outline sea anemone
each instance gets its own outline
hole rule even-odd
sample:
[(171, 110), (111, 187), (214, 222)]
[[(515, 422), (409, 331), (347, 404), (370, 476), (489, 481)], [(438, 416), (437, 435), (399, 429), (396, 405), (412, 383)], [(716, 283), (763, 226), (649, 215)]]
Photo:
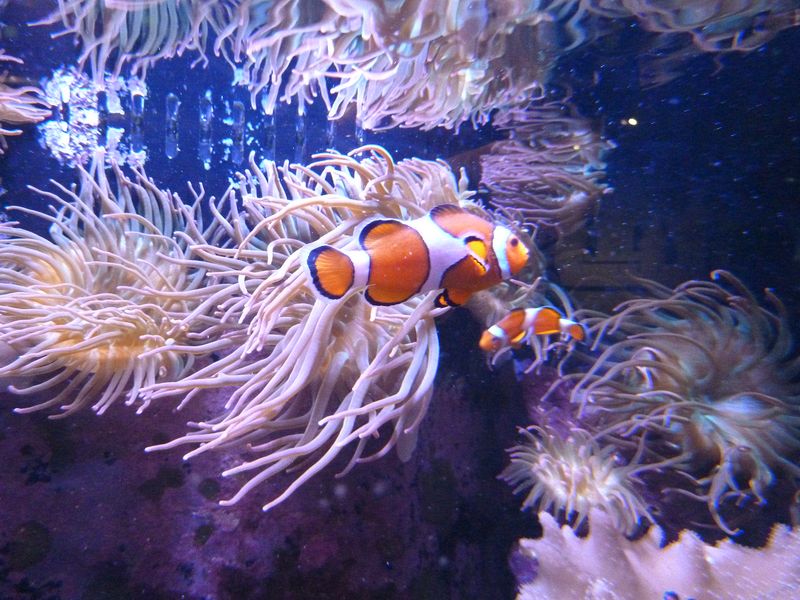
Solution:
[(639, 56), (641, 84), (648, 87), (665, 84), (680, 75), (680, 70), (692, 59), (704, 53), (714, 55), (717, 68), (723, 67), (718, 55), (728, 53), (747, 53), (762, 47), (782, 31), (799, 25), (797, 2), (790, 0), (687, 0), (663, 2), (653, 2), (649, 0), (625, 0), (614, 3), (595, 0), (580, 3), (581, 7), (572, 19), (576, 24), (590, 14), (620, 21), (627, 18), (634, 18), (641, 29), (655, 33)]
[[(437, 290), (391, 306), (371, 306), (359, 289), (336, 301), (319, 298), (302, 264), (310, 242), (346, 246), (359, 226), (374, 216), (415, 219), (440, 204), (456, 204), (490, 219), (491, 215), (469, 201), (471, 194), (445, 163), (411, 159), (396, 163), (384, 149), (373, 145), (353, 152), (369, 154), (362, 160), (334, 153), (318, 155), (310, 166), (254, 163), (220, 199), (205, 202), (202, 187), (190, 206), (158, 188), (139, 171), (131, 180), (115, 165), (109, 182), (99, 154), (88, 171), (81, 168), (78, 192), (57, 184), (58, 194), (34, 190), (56, 203), (51, 215), (21, 207), (15, 209), (51, 223), (50, 239), (11, 223), (2, 225), (0, 245), (0, 376), (7, 381), (31, 380), (9, 388), (13, 393), (47, 397), (21, 412), (60, 407), (66, 416), (90, 404), (100, 414), (119, 398), (145, 406), (164, 397), (182, 396), (181, 407), (205, 389), (235, 387), (222, 411), (197, 424), (189, 434), (159, 448), (188, 444), (197, 446), (187, 457), (220, 447), (246, 447), (253, 457), (223, 473), (250, 477), (228, 503), (234, 503), (261, 483), (284, 471), (294, 471), (294, 480), (264, 508), (273, 507), (334, 460), (345, 447), (355, 447), (346, 471), (357, 463), (376, 458), (396, 447), (402, 458), (409, 457), (432, 394), (440, 353), (434, 317), (449, 309), (434, 306)], [(207, 211), (213, 218), (204, 229), (200, 216)]]
[(480, 157), (481, 183), (489, 192), (491, 202), (494, 206), (510, 212), (526, 224), (533, 226), (543, 223), (556, 227), (563, 236), (582, 229), (588, 217), (596, 212), (600, 198), (611, 189), (603, 182), (605, 165), (602, 155), (615, 145), (596, 133), (588, 120), (582, 117), (566, 102), (549, 102), (542, 104), (532, 104), (524, 108), (511, 108), (499, 112), (494, 123), (497, 128), (508, 132), (510, 138), (492, 144)]
[[(13, 353), (0, 367), (0, 378), (13, 381), (24, 378), (26, 385), (9, 387), (14, 394), (37, 397), (46, 393), (49, 398), (17, 412), (28, 412), (56, 407), (64, 411), (57, 416), (66, 416), (90, 404), (100, 414), (121, 397), (130, 405), (136, 401), (142, 388), (164, 380), (179, 379), (191, 370), (196, 358), (225, 345), (214, 318), (194, 310), (204, 297), (204, 270), (186, 261), (189, 241), (197, 243), (210, 238), (213, 228), (204, 231), (198, 223), (201, 192), (192, 205), (184, 205), (177, 196), (160, 190), (142, 173), (136, 172), (132, 180), (114, 165), (110, 182), (103, 168), (104, 155), (98, 153), (89, 171), (79, 168), (80, 184), (78, 192), (55, 183), (58, 194), (31, 188), (55, 204), (51, 215), (26, 207), (10, 207), (26, 215), (50, 223), (49, 238), (16, 225), (4, 225), (0, 248), (0, 342)], [(195, 316), (190, 323), (183, 320), (191, 311)]]
[(598, 322), (594, 328), (602, 353), (575, 385), (571, 395), (583, 418), (594, 422), (614, 438), (632, 440), (648, 434), (652, 457), (670, 456), (694, 485), (694, 490), (679, 489), (682, 493), (705, 501), (717, 525), (729, 534), (735, 533), (720, 516), (721, 505), (729, 500), (765, 502), (765, 492), (775, 479), (775, 469), (798, 478), (800, 471), (795, 459), (800, 446), (800, 359), (794, 353), (786, 312), (781, 302), (767, 289), (765, 306), (761, 306), (751, 292), (730, 273), (715, 270), (712, 282), (690, 281), (672, 290), (650, 282), (645, 284), (651, 296), (622, 303), (614, 315)]
[(81, 44), (80, 68), (88, 64), (95, 82), (102, 86), (107, 68), (113, 81), (128, 64), (130, 72), (143, 78), (148, 68), (159, 60), (194, 50), (203, 62), (210, 31), (216, 34), (213, 51), (232, 65), (235, 83), (248, 87), (254, 108), (259, 102), (266, 113), (273, 114), (277, 101), (296, 101), (300, 114), (318, 94), (326, 104), (330, 119), (339, 119), (353, 106), (358, 120), (367, 130), (390, 127), (457, 127), (464, 122), (485, 123), (496, 108), (524, 105), (532, 96), (540, 95), (557, 48), (552, 16), (520, 2), (502, 3), (496, 7), (456, 0), (445, 3), (410, 0), (395, 3), (293, 0), (281, 2), (245, 0), (223, 2), (163, 0), (63, 0), (57, 11), (39, 24), (63, 23), (65, 30), (55, 35), (74, 34)]
[[(423, 215), (439, 203), (470, 205), (464, 179), (459, 182), (444, 163), (412, 159), (395, 163), (385, 150), (374, 145), (353, 152), (369, 154), (361, 160), (338, 154), (317, 155), (314, 164), (278, 167), (270, 161), (259, 167), (253, 160), (240, 182), (241, 202), (231, 190), (222, 206), (211, 207), (233, 240), (229, 247), (198, 245), (191, 250), (209, 269), (209, 277), (221, 285), (208, 302), (219, 306), (221, 322), (247, 326), (240, 344), (219, 360), (178, 381), (160, 383), (144, 391), (150, 399), (185, 394), (184, 404), (203, 389), (236, 386), (221, 415), (196, 425), (196, 431), (158, 448), (195, 445), (187, 458), (215, 448), (246, 445), (255, 457), (223, 473), (250, 477), (227, 503), (234, 503), (259, 484), (286, 470), (295, 471), (293, 482), (282, 493), (263, 507), (267, 510), (281, 502), (306, 481), (333, 461), (346, 446), (356, 445), (346, 471), (358, 462), (384, 454), (396, 446), (404, 458), (412, 450), (418, 426), (426, 411), (438, 365), (439, 345), (434, 318), (444, 310), (433, 307), (435, 291), (392, 306), (370, 306), (358, 290), (338, 301), (321, 300), (314, 292), (301, 263), (309, 242), (323, 242), (337, 247), (347, 243), (358, 226), (374, 216), (410, 219)], [(386, 427), (391, 432), (368, 457), (368, 441), (379, 437)]]
[(345, 46), (352, 40), (351, 21), (331, 9), (329, 2), (297, 0), (275, 3), (262, 0), (242, 0), (228, 10), (216, 10), (210, 20), (217, 34), (213, 51), (224, 58), (235, 72), (234, 83), (248, 87), (251, 95), (251, 103), (255, 109), (261, 92), (260, 105), (266, 114), (273, 114), (279, 100), (290, 102), (295, 98), (299, 113), (304, 114), (306, 107), (319, 93), (329, 105), (328, 90), (324, 75), (331, 65), (330, 53), (340, 45)]
[(601, 510), (612, 518), (617, 529), (632, 534), (643, 520), (654, 522), (645, 502), (637, 489), (636, 473), (653, 467), (646, 465), (624, 464), (613, 445), (602, 445), (586, 430), (574, 429), (565, 440), (541, 428), (533, 426), (520, 431), (525, 438), (524, 443), (510, 449), (511, 463), (499, 476), (514, 487), (514, 494), (530, 489), (521, 507), (550, 512), (557, 517), (562, 510), (567, 519), (574, 518), (576, 528), (587, 518), (592, 510)]
[(746, 52), (754, 50), (766, 43), (781, 31), (797, 24), (797, 3), (790, 0), (756, 0), (745, 2), (737, 0), (683, 0), (679, 2), (654, 3), (648, 0), (625, 0), (616, 5), (603, 2), (587, 2), (590, 11), (612, 18), (634, 16), (645, 30), (671, 35), (684, 34), (691, 36), (692, 43), (699, 49), (706, 52)]
[(254, 107), (262, 90), (261, 107), (271, 115), (278, 101), (296, 101), (300, 113), (319, 94), (329, 111), (329, 119), (340, 119), (354, 107), (357, 121), (366, 129), (382, 129), (398, 126), (428, 129), (438, 126), (454, 128), (465, 122), (486, 123), (495, 108), (524, 105), (533, 96), (540, 95), (557, 48), (551, 16), (521, 2), (501, 3), (495, 6), (453, 0), (446, 3), (410, 0), (395, 3), (342, 1), (273, 3), (256, 0), (245, 0), (232, 9), (216, 11), (210, 19), (218, 35), (213, 49), (234, 67), (237, 83), (248, 87)]

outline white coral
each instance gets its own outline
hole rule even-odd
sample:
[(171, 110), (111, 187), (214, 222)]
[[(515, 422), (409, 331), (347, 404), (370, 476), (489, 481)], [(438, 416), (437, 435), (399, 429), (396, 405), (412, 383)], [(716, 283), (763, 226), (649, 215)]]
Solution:
[(800, 529), (783, 526), (775, 527), (766, 546), (757, 550), (726, 540), (716, 546), (706, 544), (694, 533), (684, 531), (678, 540), (662, 548), (662, 531), (655, 526), (640, 540), (630, 541), (616, 529), (610, 516), (600, 511), (593, 511), (590, 517), (591, 533), (585, 539), (578, 538), (568, 526), (560, 527), (551, 515), (543, 512), (539, 516), (544, 532), (542, 539), (520, 539), (520, 553), (539, 562), (535, 580), (520, 587), (518, 600), (539, 600), (571, 598), (593, 600), (637, 600), (645, 598), (662, 599), (666, 592), (673, 592), (679, 598), (762, 600), (800, 598)]

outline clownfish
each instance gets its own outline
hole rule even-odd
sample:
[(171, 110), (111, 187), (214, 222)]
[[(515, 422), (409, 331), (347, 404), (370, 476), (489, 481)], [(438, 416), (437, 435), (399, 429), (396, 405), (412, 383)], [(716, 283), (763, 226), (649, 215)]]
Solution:
[(559, 334), (565, 339), (572, 339), (583, 342), (587, 336), (585, 327), (581, 324), (563, 317), (558, 311), (551, 307), (547, 306), (537, 308), (515, 309), (498, 322), (484, 331), (478, 344), (483, 351), (494, 352), (508, 346), (515, 348), (519, 347), (525, 338), (531, 335), (544, 335)]
[(367, 222), (356, 234), (351, 242), (343, 249), (322, 245), (311, 248), (303, 261), (314, 288), (321, 297), (337, 300), (353, 289), (365, 288), (365, 298), (372, 305), (392, 305), (404, 302), (417, 294), (438, 289), (442, 290), (435, 302), (437, 307), (462, 305), (476, 292), (493, 286), (521, 271), (529, 258), (529, 251), (518, 237), (507, 227), (498, 225), (454, 205), (435, 206), (427, 215), (413, 220), (377, 219)]

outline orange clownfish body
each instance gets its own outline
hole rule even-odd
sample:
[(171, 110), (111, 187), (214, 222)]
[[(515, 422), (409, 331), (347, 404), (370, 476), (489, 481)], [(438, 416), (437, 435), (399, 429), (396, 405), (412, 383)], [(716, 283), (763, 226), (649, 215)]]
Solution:
[(583, 325), (574, 321), (564, 318), (558, 311), (551, 307), (546, 306), (537, 308), (517, 309), (513, 310), (501, 320), (484, 331), (479, 342), (480, 348), (485, 351), (496, 351), (509, 346), (516, 348), (520, 346), (525, 339), (532, 335), (546, 335), (559, 334), (562, 338), (582, 341), (586, 340), (586, 331)]
[(343, 250), (326, 245), (312, 247), (304, 262), (314, 288), (321, 297), (335, 300), (341, 298), (351, 290), (365, 288), (365, 299), (373, 305), (392, 305), (401, 303), (420, 293), (438, 289), (443, 290), (436, 300), (437, 307), (462, 305), (476, 292), (490, 287), (518, 273), (527, 263), (529, 253), (524, 244), (508, 228), (491, 222), (454, 205), (439, 205), (424, 216), (413, 220), (378, 219), (367, 222)]

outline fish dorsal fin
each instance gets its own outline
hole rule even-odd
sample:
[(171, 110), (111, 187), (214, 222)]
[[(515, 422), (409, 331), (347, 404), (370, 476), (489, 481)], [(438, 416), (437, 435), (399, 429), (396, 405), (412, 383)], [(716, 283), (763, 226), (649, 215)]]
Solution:
[(531, 327), (532, 331), (538, 335), (544, 335), (560, 333), (560, 324), (561, 314), (556, 310), (550, 307), (539, 307), (536, 311)]
[(492, 245), (494, 237), (495, 225), (485, 218), (452, 204), (438, 206), (431, 210), (429, 217), (432, 222), (446, 234), (461, 241), (465, 246), (467, 251), (472, 257), (481, 262), (487, 269), (494, 252)]
[(433, 207), (430, 211), (430, 216), (436, 221), (442, 218), (446, 218), (447, 216), (469, 214), (466, 210), (454, 204), (443, 204)]
[(516, 337), (520, 332), (524, 332), (525, 328), (526, 312), (525, 308), (514, 308), (507, 313), (497, 324), (503, 329), (510, 338)]
[(377, 241), (408, 226), (404, 223), (395, 219), (376, 219), (367, 223), (360, 231), (358, 238), (361, 248), (368, 251)]
[(458, 238), (466, 243), (470, 237), (478, 237), (478, 239), (490, 239), (492, 228), (492, 224), (478, 216), (469, 212), (464, 209), (452, 204), (445, 204), (434, 207), (429, 214), (431, 220), (443, 231), (453, 237)]

